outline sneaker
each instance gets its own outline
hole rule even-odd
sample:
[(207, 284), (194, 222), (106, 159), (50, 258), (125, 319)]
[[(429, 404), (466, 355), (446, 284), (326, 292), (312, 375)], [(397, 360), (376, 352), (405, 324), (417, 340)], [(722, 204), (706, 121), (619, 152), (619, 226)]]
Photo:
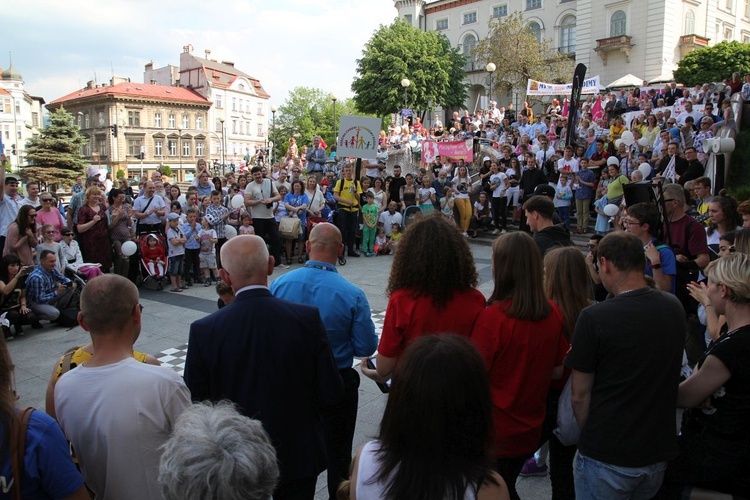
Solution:
[(469, 237), (469, 234), (467, 232), (463, 232), (462, 235), (467, 238)]
[(356, 258), (360, 257), (360, 254), (355, 250), (353, 250), (348, 252), (347, 256), (352, 258)]
[(211, 285), (211, 281), (212, 280), (208, 279), (204, 281), (204, 287), (210, 287)]
[(546, 464), (538, 465), (534, 457), (530, 457), (524, 464), (519, 475), (525, 477), (546, 476), (548, 468)]
[(496, 229), (493, 230), (491, 234), (493, 235), (497, 235), (500, 234), (500, 230), (496, 228)]
[(191, 287), (193, 286), (193, 282), (191, 281), (187, 281), (184, 283), (184, 287)]
[(502, 229), (500, 233), (501, 234), (505, 234), (507, 232), (506, 229)]

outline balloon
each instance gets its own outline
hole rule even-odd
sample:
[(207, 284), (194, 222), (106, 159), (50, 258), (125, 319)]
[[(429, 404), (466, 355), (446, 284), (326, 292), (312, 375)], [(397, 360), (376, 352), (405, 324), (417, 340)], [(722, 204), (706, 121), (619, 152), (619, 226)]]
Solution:
[(185, 205), (187, 203), (186, 200), (186, 195), (184, 194), (180, 194), (177, 201), (180, 202), (181, 205)]
[(396, 134), (400, 134), (402, 129), (401, 130), (401, 126), (396, 126), (394, 131), (395, 131)]
[(137, 250), (137, 246), (135, 242), (131, 241), (127, 241), (122, 244), (121, 249), (122, 252), (124, 256), (129, 257), (135, 254)]
[(623, 142), (624, 143), (628, 146), (630, 146), (634, 143), (635, 139), (633, 133), (630, 131), (626, 131), (621, 134), (621, 138)]
[(611, 156), (607, 158), (607, 164), (608, 166), (613, 165), (617, 166), (619, 165), (619, 161), (616, 156)]
[(239, 194), (237, 194), (231, 198), (231, 206), (236, 209), (244, 207), (245, 203), (243, 195)]
[(539, 152), (540, 150), (540, 146), (536, 144), (535, 143), (532, 147), (532, 152), (535, 154)]
[(617, 139), (615, 142), (615, 147), (618, 148), (623, 142), (623, 140), (621, 139)]
[(225, 228), (225, 236), (227, 240), (231, 239), (236, 236), (238, 235), (237, 231), (234, 227), (230, 225), (226, 225)]
[(641, 173), (642, 174), (644, 179), (647, 179), (650, 174), (651, 174), (652, 170), (652, 168), (649, 163), (645, 163), (640, 164), (638, 168), (638, 169)]
[(647, 138), (643, 137), (638, 140), (638, 144), (643, 147), (647, 147), (649, 145), (649, 141)]
[(603, 211), (607, 216), (612, 217), (616, 216), (619, 212), (619, 207), (613, 204), (609, 204), (604, 207)]

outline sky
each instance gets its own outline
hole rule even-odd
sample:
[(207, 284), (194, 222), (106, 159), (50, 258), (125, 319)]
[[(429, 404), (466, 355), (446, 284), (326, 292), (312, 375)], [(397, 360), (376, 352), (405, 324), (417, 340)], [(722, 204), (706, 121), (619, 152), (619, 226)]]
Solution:
[(327, 0), (320, 2), (309, 0), (182, 0), (176, 1), (132, 0), (25, 0), (17, 6), (3, 11), (3, 32), (0, 55), (0, 68), (8, 68), (10, 51), (14, 67), (22, 74), (28, 94), (43, 97), (47, 103), (84, 87), (89, 80), (107, 84), (113, 75), (142, 83), (144, 64), (153, 61), (155, 69), (170, 64), (177, 66), (183, 45), (192, 44), (194, 56), (204, 57), (204, 49), (211, 50), (211, 59), (234, 62), (238, 69), (258, 79), (271, 96), (270, 103), (278, 106), (284, 102), (290, 90), (299, 86), (320, 88), (342, 99), (352, 97), (351, 85), (364, 45), (381, 24), (390, 25), (397, 13), (392, 0)]

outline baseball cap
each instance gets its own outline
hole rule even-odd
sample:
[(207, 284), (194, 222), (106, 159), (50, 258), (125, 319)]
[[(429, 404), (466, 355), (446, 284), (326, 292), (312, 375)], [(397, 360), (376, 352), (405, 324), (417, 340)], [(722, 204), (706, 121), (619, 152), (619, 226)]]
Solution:
[(483, 163), (485, 161), (491, 161), (491, 158), (489, 156), (485, 156), (483, 159)]
[(542, 195), (546, 196), (551, 199), (555, 197), (556, 191), (553, 187), (547, 184), (543, 184), (536, 187), (534, 191), (534, 195)]
[(170, 221), (179, 219), (179, 215), (173, 212), (169, 214), (168, 213), (167, 220)]

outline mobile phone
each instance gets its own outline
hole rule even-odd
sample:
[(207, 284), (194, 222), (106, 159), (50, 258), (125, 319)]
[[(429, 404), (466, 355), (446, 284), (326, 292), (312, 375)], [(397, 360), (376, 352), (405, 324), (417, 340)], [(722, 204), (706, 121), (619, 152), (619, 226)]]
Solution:
[[(384, 383), (376, 382), (376, 384), (383, 393), (388, 393), (391, 388), (391, 379), (390, 379)], [(367, 363), (366, 362), (367, 367), (371, 369), (376, 370), (377, 363), (375, 358), (368, 358)]]

